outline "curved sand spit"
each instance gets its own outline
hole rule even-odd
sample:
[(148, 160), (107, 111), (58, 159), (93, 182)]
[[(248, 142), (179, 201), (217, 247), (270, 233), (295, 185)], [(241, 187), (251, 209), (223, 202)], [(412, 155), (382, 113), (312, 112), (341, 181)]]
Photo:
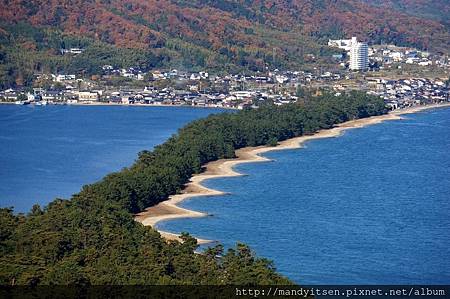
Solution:
[[(301, 148), (306, 141), (317, 139), (335, 137), (339, 136), (344, 131), (348, 129), (357, 128), (379, 123), (388, 120), (395, 120), (402, 119), (401, 115), (405, 114), (414, 113), (427, 109), (442, 107), (450, 107), (450, 103), (432, 105), (418, 106), (394, 111), (384, 115), (350, 121), (340, 124), (333, 128), (319, 131), (313, 135), (296, 137), (281, 142), (275, 147), (264, 146), (254, 147), (248, 147), (236, 150), (236, 159), (222, 159), (205, 164), (205, 172), (193, 176), (188, 184), (187, 183), (181, 194), (172, 195), (167, 200), (149, 208), (135, 216), (136, 221), (141, 222), (143, 225), (155, 227), (158, 222), (178, 218), (203, 217), (208, 216), (208, 214), (179, 207), (178, 204), (186, 199), (191, 197), (224, 195), (224, 192), (204, 187), (201, 183), (205, 180), (213, 178), (241, 176), (241, 174), (233, 170), (234, 166), (242, 163), (271, 161), (270, 159), (260, 156), (260, 154), (276, 150), (292, 149)], [(168, 240), (179, 240), (179, 236), (176, 234), (158, 230), (162, 236)], [(197, 238), (199, 244), (210, 243), (214, 241)]]

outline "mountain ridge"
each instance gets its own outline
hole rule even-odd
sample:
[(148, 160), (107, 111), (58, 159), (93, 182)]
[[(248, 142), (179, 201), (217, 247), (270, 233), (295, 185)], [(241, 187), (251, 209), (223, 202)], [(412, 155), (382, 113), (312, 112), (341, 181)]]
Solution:
[[(393, 1), (379, 0), (377, 5), (370, 5), (362, 0), (292, 0), (288, 1), (268, 0), (222, 0), (218, 1), (204, 0), (128, 0), (124, 1), (114, 0), (35, 0), (28, 2), (16, 0), (1, 0), (0, 5), (0, 31), (2, 64), (24, 69), (14, 56), (22, 49), (27, 49), (27, 70), (20, 71), (28, 78), (30, 73), (46, 70), (80, 71), (73, 65), (85, 65), (83, 72), (90, 74), (99, 69), (99, 65), (131, 60), (125, 56), (140, 56), (133, 62), (137, 65), (143, 64), (149, 67), (180, 67), (188, 69), (203, 68), (236, 71), (240, 69), (264, 70), (266, 66), (281, 68), (295, 68), (310, 62), (307, 53), (319, 58), (315, 63), (325, 62), (333, 51), (325, 45), (328, 38), (337, 38), (355, 36), (370, 43), (394, 43), (400, 46), (410, 46), (447, 54), (450, 44), (450, 27), (439, 20), (416, 16), (394, 9)], [(84, 61), (73, 62), (58, 56), (59, 47), (70, 46), (91, 46), (102, 54), (93, 53)], [(4, 67), (0, 72), (0, 79), (2, 74), (14, 72), (13, 68)], [(132, 65), (125, 63), (117, 63), (123, 67)], [(36, 31), (31, 37), (24, 33)], [(25, 30), (19, 26), (30, 27)], [(118, 54), (126, 51), (127, 55)]]

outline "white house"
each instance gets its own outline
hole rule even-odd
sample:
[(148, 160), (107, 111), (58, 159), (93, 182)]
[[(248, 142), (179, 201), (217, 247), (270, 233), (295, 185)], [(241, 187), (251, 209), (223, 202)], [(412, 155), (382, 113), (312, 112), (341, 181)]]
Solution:
[(55, 80), (58, 82), (60, 82), (70, 80), (75, 80), (76, 78), (76, 76), (74, 75), (66, 75), (60, 74), (56, 76)]
[(346, 51), (350, 51), (351, 47), (352, 40), (351, 39), (341, 40), (331, 40), (331, 38), (328, 42), (328, 46), (333, 47), (337, 47)]
[(79, 92), (78, 93), (78, 100), (81, 102), (94, 102), (99, 100), (99, 95), (97, 92), (89, 91), (81, 91)]

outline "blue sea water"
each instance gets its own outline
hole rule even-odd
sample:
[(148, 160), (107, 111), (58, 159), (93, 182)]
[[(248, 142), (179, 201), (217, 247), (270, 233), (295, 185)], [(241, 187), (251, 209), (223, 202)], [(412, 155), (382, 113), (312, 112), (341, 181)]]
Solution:
[(439, 109), (406, 116), (405, 120), (385, 122), (377, 125), (347, 131), (341, 137), (311, 141), (307, 143), (304, 149), (282, 151), (265, 154), (276, 161), (269, 163), (240, 164), (235, 168), (248, 176), (207, 180), (205, 186), (229, 192), (227, 196), (192, 198), (182, 203), (182, 207), (211, 213), (212, 217), (174, 220), (160, 223), (159, 228), (175, 232), (186, 231), (203, 238), (221, 241), (226, 247), (232, 247), (238, 242), (248, 243), (257, 254), (273, 260), (278, 270), (294, 281), (305, 285), (318, 284), (450, 284), (450, 109)]
[(26, 212), (36, 203), (43, 205), (56, 198), (67, 198), (81, 189), (82, 185), (95, 182), (109, 173), (131, 165), (141, 150), (151, 149), (156, 145), (162, 143), (184, 125), (191, 121), (224, 110), (181, 107), (136, 107), (114, 106), (47, 106), (43, 107), (6, 105), (0, 105), (0, 207), (14, 206), (16, 212)]

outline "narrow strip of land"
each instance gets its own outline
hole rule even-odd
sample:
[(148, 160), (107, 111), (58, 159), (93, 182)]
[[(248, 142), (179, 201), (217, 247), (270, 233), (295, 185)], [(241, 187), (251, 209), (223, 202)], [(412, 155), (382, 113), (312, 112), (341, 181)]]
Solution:
[[(292, 138), (281, 142), (275, 147), (268, 146), (248, 147), (236, 150), (236, 158), (232, 159), (222, 159), (205, 164), (205, 172), (193, 176), (188, 184), (187, 183), (181, 194), (172, 195), (167, 200), (148, 208), (144, 211), (136, 215), (135, 219), (144, 225), (155, 227), (158, 222), (172, 219), (183, 218), (191, 218), (208, 216), (208, 214), (179, 207), (178, 204), (190, 197), (207, 196), (224, 195), (225, 193), (221, 191), (208, 188), (202, 185), (203, 181), (214, 178), (231, 177), (243, 175), (233, 170), (234, 166), (242, 163), (271, 161), (269, 159), (259, 155), (270, 151), (301, 148), (305, 142), (317, 139), (336, 137), (341, 135), (343, 131), (354, 128), (359, 128), (383, 122), (389, 120), (397, 120), (402, 119), (401, 115), (414, 113), (428, 109), (443, 107), (450, 107), (450, 103), (431, 105), (419, 106), (393, 111), (388, 114), (366, 118), (349, 121), (338, 125), (330, 129), (319, 131), (312, 135), (308, 135)], [(179, 236), (176, 234), (158, 230), (162, 236), (168, 240), (179, 240)], [(203, 244), (212, 242), (212, 240), (198, 239), (198, 243)]]

